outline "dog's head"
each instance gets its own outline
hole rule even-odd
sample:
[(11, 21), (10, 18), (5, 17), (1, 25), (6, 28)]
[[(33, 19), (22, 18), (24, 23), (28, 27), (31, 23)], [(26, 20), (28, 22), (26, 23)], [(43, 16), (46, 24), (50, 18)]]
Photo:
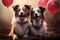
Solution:
[(17, 6), (13, 6), (13, 9), (15, 13), (15, 18), (22, 19), (30, 17), (29, 16), (30, 11), (31, 7), (31, 5), (25, 5), (22, 7), (19, 5), (15, 5)]
[(34, 20), (35, 21), (38, 22), (43, 20), (44, 18), (43, 14), (45, 9), (46, 8), (39, 7), (37, 8), (32, 8), (31, 13), (31, 20), (32, 24)]
[(30, 8), (31, 10), (31, 5), (24, 5), (24, 7), (22, 7), (18, 5), (14, 6), (13, 5), (13, 9), (15, 12), (15, 17), (28, 17), (29, 16)]

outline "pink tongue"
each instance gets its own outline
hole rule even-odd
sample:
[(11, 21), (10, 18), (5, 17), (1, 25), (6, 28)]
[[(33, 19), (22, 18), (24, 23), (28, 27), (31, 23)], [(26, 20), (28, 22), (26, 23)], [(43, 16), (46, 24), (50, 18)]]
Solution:
[(22, 26), (24, 25), (24, 21), (23, 23), (24, 19), (20, 19), (20, 22), (16, 22)]
[(23, 19), (19, 19), (23, 22), (25, 20)]
[(59, 7), (59, 3), (55, 0), (52, 0), (47, 3), (47, 8), (52, 14), (56, 14), (57, 10), (58, 12)]
[(24, 24), (24, 22), (18, 22), (22, 27)]

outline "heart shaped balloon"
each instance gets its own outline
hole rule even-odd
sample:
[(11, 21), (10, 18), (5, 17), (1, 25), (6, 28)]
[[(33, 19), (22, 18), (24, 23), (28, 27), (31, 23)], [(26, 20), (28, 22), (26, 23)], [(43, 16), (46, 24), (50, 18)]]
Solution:
[(47, 4), (47, 8), (52, 14), (56, 14), (56, 12), (57, 12), (59, 8), (59, 4), (58, 1), (54, 0), (50, 0), (50, 2), (49, 0)]
[(2, 0), (2, 3), (7, 7), (9, 7), (13, 2), (13, 0)]
[(38, 0), (38, 6), (40, 6), (46, 8), (46, 3), (47, 5), (48, 0)]

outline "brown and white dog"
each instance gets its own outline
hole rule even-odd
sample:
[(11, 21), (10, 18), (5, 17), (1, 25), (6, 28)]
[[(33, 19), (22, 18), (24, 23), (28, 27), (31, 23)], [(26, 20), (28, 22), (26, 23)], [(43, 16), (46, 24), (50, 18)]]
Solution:
[(14, 25), (14, 34), (15, 34), (19, 37), (21, 37), (25, 35), (26, 36), (25, 34), (27, 34), (28, 29), (30, 25), (30, 21), (29, 17), (30, 13), (31, 5), (25, 5), (22, 7), (18, 5), (14, 6), (13, 5), (13, 9), (15, 13), (15, 17), (13, 17), (12, 21), (12, 25)]
[(37, 8), (32, 8), (31, 13), (31, 19), (32, 27), (30, 27), (30, 35), (39, 36), (45, 36), (47, 32), (47, 28), (46, 25), (47, 25), (45, 21), (44, 20), (44, 15), (43, 14), (45, 10), (45, 8), (39, 7)]

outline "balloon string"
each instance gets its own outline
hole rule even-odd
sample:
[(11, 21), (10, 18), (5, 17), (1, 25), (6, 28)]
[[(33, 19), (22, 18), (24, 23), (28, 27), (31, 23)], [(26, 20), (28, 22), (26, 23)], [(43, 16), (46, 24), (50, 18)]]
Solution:
[[(10, 14), (11, 12), (7, 6), (9, 14), (8, 18), (9, 16), (9, 22), (11, 22)], [(11, 30), (10, 29), (10, 31), (11, 31)], [(9, 31), (9, 33), (10, 33), (10, 32)], [(9, 34), (8, 35), (9, 37)]]
[(10, 13), (11, 13), (8, 7), (7, 6), (9, 15), (9, 21), (11, 21), (10, 17)]

